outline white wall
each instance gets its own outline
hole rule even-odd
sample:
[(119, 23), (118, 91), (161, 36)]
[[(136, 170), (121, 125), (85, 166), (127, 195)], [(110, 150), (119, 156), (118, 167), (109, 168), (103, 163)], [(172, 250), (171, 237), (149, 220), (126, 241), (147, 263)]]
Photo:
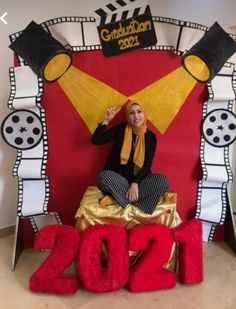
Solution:
[[(0, 17), (5, 11), (9, 13), (6, 17), (8, 24), (4, 25), (0, 20), (0, 119), (0, 123), (5, 118), (10, 111), (7, 107), (7, 101), (9, 94), (9, 80), (8, 71), (9, 67), (13, 65), (13, 52), (8, 48), (9, 42), (9, 35), (25, 28), (28, 23), (32, 20), (40, 23), (52, 18), (63, 16), (92, 16), (94, 10), (110, 2), (109, 0), (40, 0), (1, 0), (0, 11)], [(151, 6), (152, 14), (156, 16), (164, 16), (196, 22), (210, 27), (216, 20), (226, 31), (229, 26), (236, 25), (236, 0), (149, 0)], [(16, 156), (16, 151), (4, 143), (0, 137), (0, 228), (6, 227), (15, 223), (17, 202), (18, 197), (17, 180), (12, 175), (12, 170)]]

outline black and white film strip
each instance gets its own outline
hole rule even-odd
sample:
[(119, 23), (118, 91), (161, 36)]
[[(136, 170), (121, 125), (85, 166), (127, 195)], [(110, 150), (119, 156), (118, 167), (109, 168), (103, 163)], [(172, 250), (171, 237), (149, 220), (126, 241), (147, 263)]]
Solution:
[[(2, 127), (5, 131), (1, 134), (9, 139), (9, 144), (13, 147), (17, 148), (17, 157), (16, 162), (13, 168), (13, 175), (18, 177), (18, 201), (17, 214), (21, 217), (28, 217), (34, 215), (48, 214), (47, 208), (49, 197), (49, 182), (46, 176), (46, 167), (48, 151), (46, 125), (45, 113), (41, 103), (41, 98), (43, 91), (43, 83), (41, 79), (36, 76), (29, 66), (22, 63), (20, 67), (9, 68), (10, 84), (11, 88), (8, 103), (8, 108), (15, 110), (5, 120)], [(6, 133), (11, 130), (11, 135)]]
[(49, 198), (49, 182), (48, 178), (42, 179), (26, 179), (18, 178), (18, 188), (19, 194), (17, 212), (19, 217), (27, 217), (45, 214), (48, 214), (47, 206)]
[[(231, 138), (231, 134), (235, 135), (235, 131), (234, 114), (232, 114), (233, 104), (235, 97), (235, 73), (231, 65), (226, 64), (208, 86), (209, 94), (209, 101), (205, 102), (203, 108), (203, 118), (205, 121), (209, 119), (209, 128), (203, 129), (203, 134), (201, 138), (200, 155), (203, 173), (203, 179), (199, 181), (197, 203), (196, 217), (201, 219), (203, 223), (203, 239), (206, 241), (213, 241), (215, 231), (217, 224), (223, 225), (226, 217), (227, 201), (227, 184), (233, 180), (232, 170), (230, 165), (229, 154), (229, 144)], [(201, 126), (204, 127), (204, 120)], [(210, 141), (207, 135), (212, 138)], [(235, 139), (234, 135), (231, 139)], [(221, 142), (221, 145), (217, 145)]]
[(26, 108), (37, 107), (41, 108), (41, 98), (43, 91), (43, 84), (42, 79), (36, 76), (29, 66), (24, 66), (18, 67), (13, 68), (13, 67), (9, 69), (10, 83), (10, 95), (8, 101), (8, 107), (11, 109), (22, 109)]
[(37, 234), (42, 227), (46, 225), (53, 224), (62, 224), (61, 218), (60, 217), (58, 213), (54, 212), (52, 213), (47, 214), (49, 215), (43, 215), (33, 216), (29, 217), (31, 224), (32, 227), (35, 234)]

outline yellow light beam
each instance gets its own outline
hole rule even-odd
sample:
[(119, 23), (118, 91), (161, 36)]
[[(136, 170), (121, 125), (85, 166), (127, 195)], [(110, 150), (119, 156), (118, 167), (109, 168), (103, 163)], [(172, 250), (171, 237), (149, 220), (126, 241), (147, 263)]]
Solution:
[[(108, 85), (85, 73), (73, 66), (72, 66), (57, 81), (89, 129), (91, 133), (95, 130), (98, 122), (102, 120), (105, 112), (110, 106), (121, 106), (126, 102), (128, 98)], [(185, 69), (181, 66), (159, 80), (155, 82), (129, 97), (129, 98), (145, 105), (145, 110), (147, 110), (148, 118), (159, 131), (163, 134), (172, 122), (197, 82)]]
[(148, 118), (159, 131), (163, 134), (169, 126), (174, 119), (197, 82), (185, 69), (181, 66), (164, 77), (131, 96), (131, 99), (142, 102), (147, 110)]
[(61, 77), (57, 81), (89, 129), (91, 133), (94, 132), (98, 122), (102, 120), (107, 109), (112, 106), (121, 106), (127, 101), (127, 97), (122, 94), (111, 87), (100, 81), (85, 73), (73, 66), (71, 66), (65, 74)]

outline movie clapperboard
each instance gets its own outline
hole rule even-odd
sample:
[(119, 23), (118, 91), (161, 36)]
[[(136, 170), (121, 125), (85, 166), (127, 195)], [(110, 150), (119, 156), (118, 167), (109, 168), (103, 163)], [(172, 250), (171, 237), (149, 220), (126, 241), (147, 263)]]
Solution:
[(94, 14), (103, 52), (105, 56), (111, 56), (124, 53), (130, 51), (135, 50), (154, 45), (157, 43), (157, 39), (149, 5), (147, 0), (117, 0), (106, 5), (105, 8), (100, 8), (95, 10)]

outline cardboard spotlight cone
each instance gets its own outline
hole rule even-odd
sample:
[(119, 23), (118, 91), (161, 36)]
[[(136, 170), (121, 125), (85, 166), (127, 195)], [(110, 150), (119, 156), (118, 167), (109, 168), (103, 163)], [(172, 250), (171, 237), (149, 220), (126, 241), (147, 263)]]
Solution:
[(25, 28), (19, 36), (9, 47), (25, 60), (32, 70), (45, 81), (51, 82), (56, 80), (66, 72), (70, 66), (72, 61), (72, 57), (63, 45), (48, 33), (39, 25), (32, 20), (29, 25)]
[(230, 37), (230, 35), (223, 30), (216, 21), (209, 29), (206, 33), (196, 44), (192, 46), (190, 50), (183, 55), (182, 60), (182, 64), (185, 69), (198, 81), (204, 83), (210, 82), (223, 66), (227, 59), (233, 55), (236, 50), (236, 43), (234, 39)]

